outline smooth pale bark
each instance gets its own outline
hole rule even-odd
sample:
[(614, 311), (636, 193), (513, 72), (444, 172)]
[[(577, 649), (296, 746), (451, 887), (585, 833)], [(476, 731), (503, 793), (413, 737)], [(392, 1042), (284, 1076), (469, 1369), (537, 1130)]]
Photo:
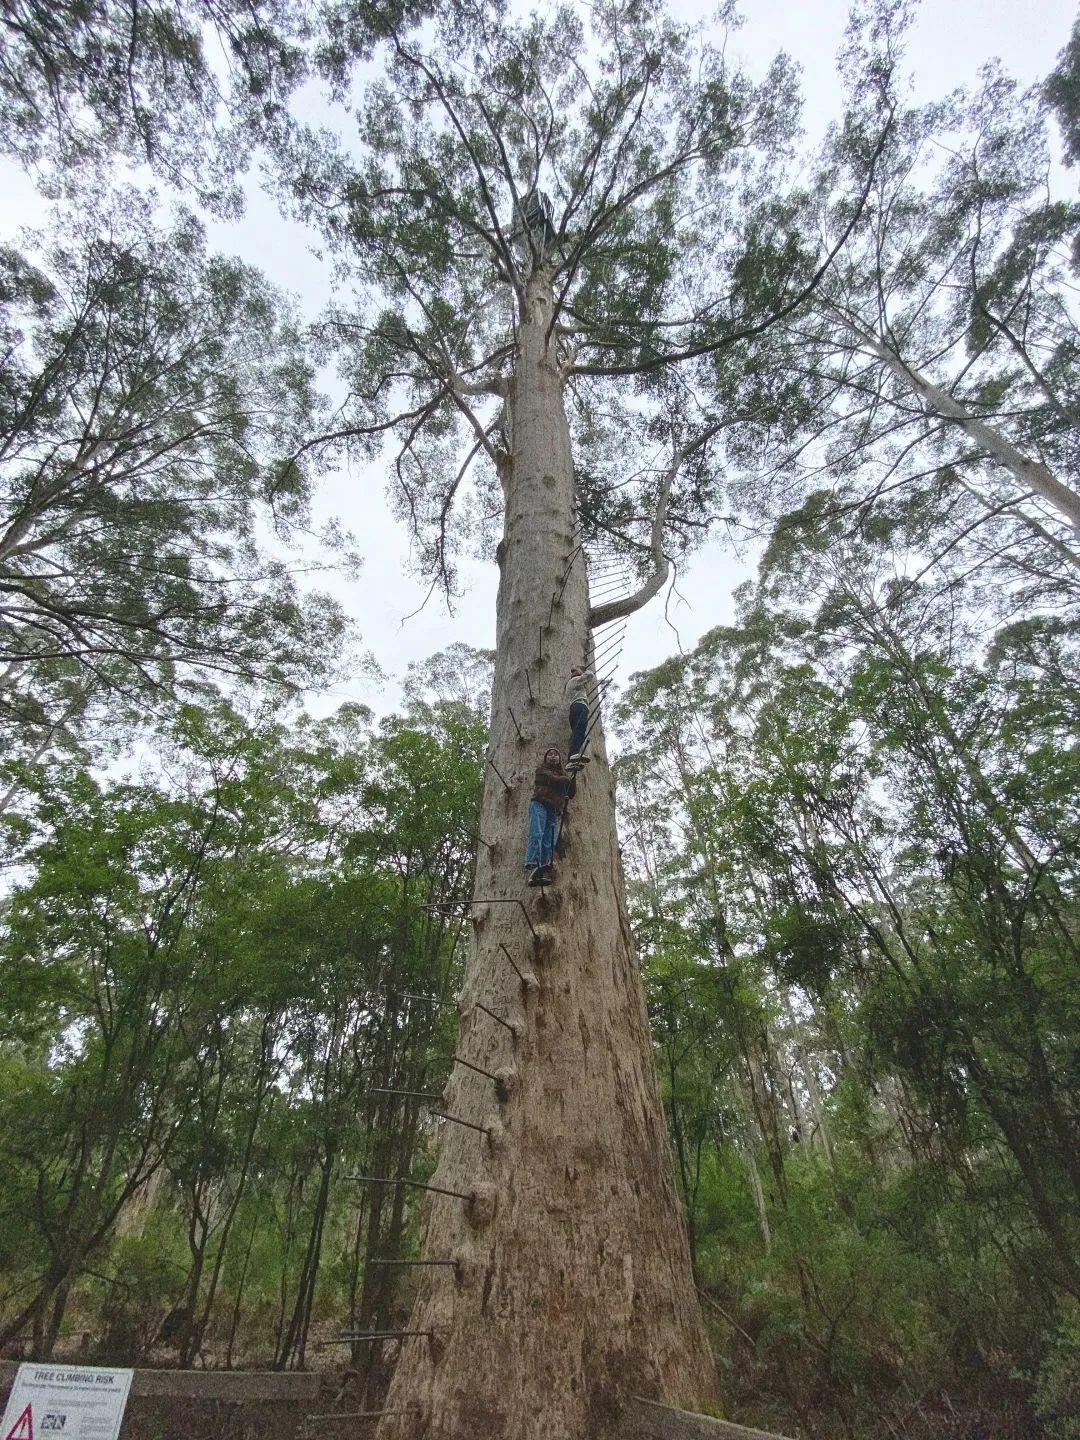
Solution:
[(829, 1166), (835, 1178), (836, 1170), (830, 1137), (820, 1090), (811, 1057), (799, 1038), (802, 1027), (794, 1012), (789, 991), (784, 991), (783, 1004), (790, 1029), (797, 1066), (805, 1087), (813, 1124), (812, 1129), (807, 1129), (800, 1115), (799, 1125), (802, 1138), (809, 1143), (818, 1142), (823, 1149)]
[[(737, 1151), (745, 1164), (765, 1253), (770, 1256), (772, 1252), (772, 1240), (767, 1203), (756, 1153), (759, 1147), (764, 1146), (764, 1139), (747, 1097), (741, 1080), (737, 1072), (732, 1072), (731, 1081), (741, 1117), (743, 1134), (735, 1143)], [(723, 1145), (724, 1139), (721, 1135), (718, 1148)]]
[(747, 1172), (759, 1227), (766, 1256), (770, 1256), (772, 1252), (772, 1240), (767, 1207), (761, 1176), (754, 1151), (754, 1145), (752, 1141), (744, 1143), (741, 1147), (742, 1156), (747, 1168)]
[[(614, 788), (599, 727), (567, 821), (571, 848), (553, 890), (527, 889), (522, 875), (526, 816), (535, 767), (547, 745), (567, 749), (568, 725), (562, 690), (569, 670), (587, 652), (589, 607), (584, 562), (575, 552), (573, 472), (560, 373), (551, 339), (551, 287), (542, 273), (528, 282), (512, 389), (513, 451), (507, 482), (491, 736), (481, 822), (471, 945), (462, 1000), (458, 1055), (503, 1078), (501, 1084), (455, 1064), (444, 1095), (448, 1112), (490, 1130), (489, 1136), (445, 1122), (433, 1184), (474, 1197), (427, 1196), (424, 1257), (456, 1260), (460, 1269), (426, 1269), (408, 1328), (428, 1333), (405, 1339), (386, 1403), (389, 1412), (378, 1428), (379, 1440), (579, 1440), (605, 1434), (619, 1399), (636, 1392), (692, 1408), (714, 1395), (715, 1378), (694, 1286), (653, 1063), (642, 985), (627, 919), (614, 819)], [(516, 1037), (475, 1006), (477, 1001), (514, 1024)], [(527, 978), (524, 987), (501, 946)], [(561, 602), (551, 602), (566, 574)]]
[(812, 1059), (800, 1045), (798, 1054), (810, 1104), (811, 1112), (814, 1122), (812, 1138), (816, 1137), (824, 1152), (830, 1169), (835, 1177), (836, 1170), (829, 1128), (824, 1109), (821, 1092), (817, 1080)]
[(970, 412), (964, 404), (902, 360), (898, 353), (880, 338), (837, 307), (826, 304), (825, 311), (884, 363), (891, 373), (922, 400), (926, 408), (954, 424), (968, 436), (988, 458), (1009, 472), (1022, 488), (1038, 496), (1052, 507), (1080, 534), (1080, 494), (1057, 479), (1044, 464), (1023, 454), (998, 430)]

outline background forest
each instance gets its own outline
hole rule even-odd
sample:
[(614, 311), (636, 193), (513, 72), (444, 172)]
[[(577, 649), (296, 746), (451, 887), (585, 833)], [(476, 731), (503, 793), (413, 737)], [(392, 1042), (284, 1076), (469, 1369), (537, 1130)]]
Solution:
[[(784, 296), (789, 271), (803, 273), (853, 165), (869, 178), (827, 265), (778, 323), (706, 358), (683, 383), (720, 456), (691, 466), (663, 518), (673, 573), (721, 522), (755, 564), (729, 623), (623, 684), (605, 719), (617, 753), (622, 853), (692, 1257), (730, 1418), (799, 1437), (1080, 1436), (1080, 378), (1079, 25), (1044, 83), (1026, 91), (994, 64), (974, 88), (915, 105), (901, 81), (906, 6), (858, 6), (840, 65), (845, 111), (815, 148), (794, 139), (798, 77), (778, 61), (770, 106), (757, 109), (731, 233), (716, 236), (741, 301)], [(310, 702), (362, 659), (362, 625), (321, 582), (361, 559), (365, 539), (312, 521), (318, 489), (349, 462), (381, 458), (381, 437), (343, 435), (341, 388), (364, 393), (351, 312), (305, 313), (247, 262), (215, 253), (207, 232), (239, 212), (252, 155), (286, 213), (311, 218), (320, 135), (293, 103), (316, 88), (391, 148), (371, 65), (386, 48), (434, 23), (425, 5), (162, 0), (154, 5), (0, 0), (0, 144), (50, 198), (52, 222), (0, 251), (0, 1354), (179, 1366), (358, 1367), (374, 1395), (387, 1377), (343, 1331), (392, 1328), (408, 1317), (418, 1233), (419, 1202), (362, 1177), (429, 1174), (438, 1097), (451, 1059), (489, 716), (492, 655), (455, 643), (416, 667), (383, 709)], [(602, 429), (584, 378), (576, 433), (580, 495), (615, 523), (592, 535), (638, 568), (652, 555), (648, 501), (593, 459)], [(669, 284), (669, 246), (629, 236), (580, 298), (620, 347), (619, 311)], [(646, 377), (629, 383), (617, 429), (678, 385)], [(327, 262), (343, 280), (370, 237), (328, 229)], [(490, 549), (479, 485), (462, 543)], [(451, 593), (449, 550), (420, 559)], [(672, 438), (642, 424), (624, 447)], [(659, 212), (668, 240), (693, 218)], [(403, 483), (397, 508), (433, 501)]]

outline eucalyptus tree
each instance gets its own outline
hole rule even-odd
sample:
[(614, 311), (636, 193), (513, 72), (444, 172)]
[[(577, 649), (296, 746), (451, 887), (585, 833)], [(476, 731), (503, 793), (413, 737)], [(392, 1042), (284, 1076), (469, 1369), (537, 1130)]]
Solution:
[(3, 1109), (5, 1120), (5, 1161), (11, 1183), (5, 1228), (13, 1226), (22, 1243), (4, 1259), (20, 1276), (15, 1305), (0, 1330), (4, 1343), (31, 1329), (36, 1353), (47, 1359), (56, 1342), (74, 1284), (107, 1242), (125, 1205), (159, 1169), (183, 1117), (184, 1026), (198, 1003), (200, 967), (188, 920), (207, 860), (216, 817), (194, 806), (128, 785), (104, 794), (87, 775), (60, 776), (41, 801), (50, 832), (27, 856), (33, 875), (9, 900), (0, 947), (5, 992)]
[[(783, 678), (770, 653), (774, 636), (752, 622), (737, 633), (723, 627), (706, 635), (696, 650), (635, 678), (618, 710), (625, 750), (619, 766), (619, 785), (629, 790), (635, 820), (642, 788), (650, 793), (653, 818), (626, 840), (635, 870), (641, 863), (641, 828), (657, 859), (645, 862), (663, 895), (654, 922), (637, 909), (635, 918), (646, 939), (650, 984), (674, 962), (685, 975), (686, 1022), (691, 1035), (695, 1027), (694, 1000), (709, 996), (712, 1030), (709, 1039), (717, 1089), (735, 1119), (728, 1129), (736, 1136), (766, 1247), (770, 1245), (769, 1205), (782, 1212), (787, 1202), (787, 1163), (792, 1128), (800, 1125), (802, 1105), (795, 1092), (783, 1031), (794, 1027), (781, 1001), (769, 921), (783, 906), (769, 845), (774, 823), (781, 833), (792, 823), (783, 782), (763, 783), (754, 740), (756, 718), (774, 701), (783, 714), (796, 696), (776, 697)], [(822, 716), (798, 711), (798, 728), (805, 726), (807, 749), (813, 749)], [(655, 927), (663, 942), (655, 952), (647, 942)]]
[(891, 530), (845, 536), (844, 520), (832, 513), (814, 525), (787, 527), (767, 554), (761, 608), (776, 613), (776, 654), (803, 658), (773, 685), (766, 763), (786, 798), (770, 808), (789, 821), (773, 842), (787, 872), (792, 911), (783, 964), (787, 978), (805, 984), (853, 983), (864, 1008), (871, 1068), (901, 1076), (927, 1122), (951, 1139), (954, 1181), (998, 1194), (1016, 1270), (1037, 1275), (1047, 1295), (1077, 1291), (1073, 1249), (1080, 1183), (1070, 1139), (1076, 1124), (1069, 1057), (1077, 1022), (1067, 978), (1075, 963), (1076, 764), (1071, 738), (1077, 699), (1076, 620), (1042, 615), (988, 630), (994, 608), (967, 606), (952, 577), (935, 584), (897, 581)]
[[(827, 687), (845, 697), (839, 706), (841, 753), (834, 777), (801, 777), (799, 803), (806, 815), (797, 872), (862, 929), (876, 993), (870, 1007), (876, 1053), (909, 1081), (937, 1125), (982, 1161), (981, 1146), (997, 1145), (1005, 1158), (993, 1183), (1012, 1196), (1018, 1264), (1033, 1266), (1045, 1288), (1076, 1292), (1075, 1241), (1080, 1185), (1071, 1137), (1077, 1124), (1069, 1057), (1077, 1022), (1067, 976), (1075, 965), (1076, 757), (1071, 741), (1077, 698), (1076, 619), (1046, 615), (998, 627), (987, 646), (986, 611), (964, 610), (953, 582), (897, 584), (888, 536), (843, 539), (836, 517), (821, 526), (832, 532), (830, 546), (785, 537), (768, 555), (769, 584), (820, 597), (804, 641)], [(803, 737), (796, 732), (788, 747), (797, 756)], [(1031, 1241), (1032, 1229), (1042, 1230), (1043, 1245)]]
[[(799, 396), (798, 423), (787, 437), (757, 425), (742, 495), (765, 502), (773, 518), (816, 484), (834, 487), (837, 504), (859, 513), (875, 499), (902, 490), (921, 498), (926, 532), (923, 556), (931, 564), (944, 557), (1046, 596), (1075, 599), (1080, 563), (1080, 415), (1075, 402), (1080, 344), (1073, 272), (1080, 210), (1056, 180), (1046, 93), (1067, 111), (1068, 67), (1065, 57), (1048, 87), (1023, 91), (997, 64), (987, 68), (976, 91), (919, 107), (898, 103), (864, 211), (810, 305), (794, 319), (781, 341), (770, 336), (769, 362)], [(832, 134), (812, 189), (827, 206), (850, 142), (850, 122)], [(757, 462), (765, 452), (767, 482)]]
[(139, 0), (2, 0), (0, 7), (0, 147), (32, 167), (45, 167), (53, 185), (82, 165), (111, 163), (120, 157), (150, 166), (172, 183), (197, 190), (205, 203), (235, 205), (234, 172), (246, 164), (251, 140), (281, 114), (285, 100), (307, 71), (314, 28), (305, 8), (289, 0), (175, 0), (149, 4)]
[[(469, 891), (485, 726), (475, 710), (460, 702), (415, 703), (408, 717), (390, 717), (377, 734), (352, 711), (290, 730), (264, 715), (250, 725), (226, 705), (185, 706), (156, 741), (156, 780), (106, 786), (72, 767), (50, 766), (12, 855), (19, 870), (0, 919), (0, 1109), (9, 1194), (0, 1209), (0, 1335), (48, 1353), (66, 1316), (93, 1303), (93, 1278), (106, 1286), (103, 1311), (153, 1334), (164, 1316), (184, 1366), (223, 1336), (231, 1301), (233, 1338), (266, 1363), (302, 1365), (313, 1313), (350, 1304), (359, 1323), (384, 1324), (395, 1301), (389, 1268), (414, 1218), (406, 1197), (354, 1182), (351, 1171), (407, 1174), (429, 1128), (419, 1098), (445, 1075), (454, 1017), (447, 997), (458, 975), (462, 920), (450, 913)], [(129, 1294), (141, 1260), (166, 1252), (149, 1293)], [(266, 1285), (249, 1276), (245, 1255), (258, 1243)], [(270, 1316), (279, 1320), (272, 1344), (253, 1311)], [(323, 1263), (334, 1240), (353, 1254)], [(127, 1243), (148, 1226), (145, 1247)]]
[(1074, 165), (1080, 160), (1080, 20), (1074, 26), (1069, 40), (1058, 57), (1058, 63), (1045, 84), (1045, 96), (1055, 114), (1061, 130), (1066, 163)]
[[(746, 587), (737, 624), (707, 634), (695, 651), (636, 679), (624, 703), (631, 751), (619, 764), (633, 795), (628, 853), (641, 875), (635, 919), (645, 936), (657, 1003), (684, 1006), (689, 1023), (677, 1032), (662, 1007), (659, 1039), (687, 1145), (701, 1071), (747, 1034), (755, 1006), (770, 1013), (769, 1067), (787, 1081), (770, 1096), (783, 1124), (775, 1182), (762, 1207), (772, 1239), (772, 1266), (734, 1253), (729, 1238), (704, 1246), (719, 1142), (710, 1136), (701, 1164), (682, 1165), (684, 1191), (697, 1209), (701, 1282), (753, 1329), (739, 1303), (754, 1287), (728, 1278), (747, 1264), (761, 1277), (783, 1266), (804, 1304), (784, 1344), (807, 1344), (829, 1368), (837, 1407), (858, 1367), (877, 1367), (866, 1335), (916, 1302), (931, 1328), (936, 1361), (946, 1354), (960, 1370), (1038, 1364), (1056, 1320), (1075, 1304), (1078, 1207), (1073, 1062), (1078, 1016), (1070, 975), (1075, 971), (1078, 657), (1076, 619), (1054, 614), (994, 625), (996, 607), (947, 577), (905, 583), (895, 572), (902, 497), (877, 502), (876, 522), (854, 531), (825, 496), (778, 530), (755, 587)], [(739, 1066), (716, 1072), (716, 1109), (733, 1111)], [(723, 968), (735, 975), (739, 1008), (724, 1004)], [(729, 953), (698, 918), (718, 915)], [(893, 1235), (884, 1253), (869, 1239), (876, 1229)], [(1012, 1317), (1002, 1353), (1001, 1312)]]
[[(453, 593), (455, 555), (471, 528), (497, 540), (500, 575), (491, 726), (459, 1054), (445, 1103), (464, 1124), (447, 1126), (434, 1183), (455, 1193), (432, 1201), (425, 1256), (458, 1261), (457, 1273), (433, 1267), (423, 1283), (388, 1402), (389, 1412), (421, 1408), (432, 1435), (584, 1435), (628, 1389), (689, 1404), (708, 1399), (714, 1383), (672, 1182), (614, 831), (614, 793), (599, 725), (570, 815), (571, 857), (554, 892), (523, 889), (523, 830), (532, 772), (546, 746), (566, 744), (563, 683), (601, 624), (632, 613), (661, 590), (672, 562), (707, 526), (718, 483), (712, 442), (735, 417), (712, 405), (710, 383), (739, 346), (803, 304), (829, 265), (829, 251), (775, 243), (759, 224), (758, 201), (781, 176), (798, 109), (791, 64), (780, 58), (760, 86), (730, 69), (721, 51), (655, 7), (617, 1), (515, 23), (489, 7), (450, 12), (421, 39), (392, 34), (385, 74), (367, 89), (358, 137), (337, 148), (327, 134), (292, 137), (288, 192), (325, 230), (360, 294), (327, 317), (327, 334), (344, 347), (348, 396), (334, 440), (367, 457), (393, 437), (392, 491), (432, 584)], [(637, 587), (614, 603), (591, 603), (583, 546), (601, 535), (636, 562)], [(859, 212), (881, 136), (868, 138), (838, 203), (834, 250)], [(409, 1430), (390, 1412), (381, 1425), (384, 1437)]]
[(183, 213), (166, 232), (154, 226), (150, 201), (122, 191), (104, 206), (84, 195), (83, 208), (26, 251), (2, 251), (4, 356), (0, 364), (0, 725), (10, 738), (6, 757), (33, 759), (104, 714), (144, 714), (175, 688), (224, 674), (284, 685), (321, 670), (344, 627), (339, 611), (315, 592), (303, 598), (281, 550), (306, 527), (315, 466), (279, 463), (318, 420), (321, 403), (313, 384), (313, 364), (289, 308), (251, 267), (208, 254), (203, 228)]
[(306, 82), (324, 82), (334, 95), (344, 93), (354, 63), (367, 59), (378, 40), (397, 26), (419, 22), (433, 8), (430, 0), (393, 0), (375, 5), (343, 0), (0, 0), (0, 148), (34, 173), (49, 192), (66, 189), (91, 167), (105, 180), (118, 161), (146, 166), (169, 186), (191, 193), (213, 211), (235, 216), (245, 203), (240, 180), (258, 147), (277, 143), (289, 129), (289, 101)]

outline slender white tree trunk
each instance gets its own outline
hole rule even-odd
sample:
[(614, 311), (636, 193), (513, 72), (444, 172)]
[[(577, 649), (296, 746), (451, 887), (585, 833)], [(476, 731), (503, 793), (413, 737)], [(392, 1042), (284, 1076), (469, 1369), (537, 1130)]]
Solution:
[[(573, 471), (559, 368), (547, 337), (551, 316), (551, 287), (540, 273), (529, 281), (512, 392), (513, 452), (506, 500), (489, 764), (483, 802), (470, 954), (462, 1000), (458, 1055), (498, 1077), (497, 1082), (456, 1063), (445, 1093), (446, 1110), (490, 1133), (445, 1123), (433, 1184), (461, 1194), (427, 1196), (423, 1257), (454, 1260), (459, 1268), (426, 1269), (409, 1327), (424, 1334), (405, 1338), (386, 1404), (389, 1412), (379, 1425), (379, 1440), (580, 1440), (605, 1434), (615, 1400), (637, 1393), (692, 1408), (713, 1396), (714, 1372), (698, 1308), (651, 1052), (643, 989), (628, 925), (614, 820), (614, 787), (599, 729), (568, 817), (570, 851), (551, 890), (526, 889), (522, 865), (533, 772), (546, 746), (568, 747), (563, 681), (587, 647), (588, 596), (583, 557), (575, 558)], [(513, 1035), (478, 1005), (512, 1023)]]
[(814, 1120), (814, 1132), (824, 1151), (829, 1167), (835, 1177), (836, 1169), (829, 1127), (812, 1059), (808, 1053), (800, 1046), (799, 1057), (810, 1103), (811, 1112)]
[[(731, 1073), (731, 1085), (740, 1119), (739, 1133), (735, 1141), (735, 1148), (745, 1164), (765, 1253), (770, 1256), (772, 1252), (772, 1240), (766, 1198), (757, 1159), (757, 1151), (764, 1146), (764, 1138), (742, 1081), (737, 1071)], [(717, 1145), (722, 1148), (726, 1138), (721, 1135)]]
[(742, 1153), (748, 1176), (765, 1253), (768, 1257), (772, 1252), (772, 1240), (767, 1207), (760, 1171), (756, 1159), (754, 1143), (752, 1138), (742, 1144)]
[(835, 1166), (830, 1136), (820, 1089), (811, 1056), (799, 1037), (802, 1027), (794, 1012), (789, 992), (785, 992), (783, 1002), (792, 1037), (792, 1041), (799, 1072), (805, 1086), (812, 1118), (814, 1123), (812, 1133), (800, 1122), (802, 1138), (809, 1143), (815, 1139), (822, 1146), (830, 1169), (835, 1176)]
[(970, 412), (965, 405), (905, 362), (890, 345), (835, 306), (825, 305), (826, 312), (883, 362), (897, 379), (920, 398), (927, 409), (957, 426), (994, 462), (1009, 472), (1021, 488), (1040, 497), (1056, 510), (1080, 537), (1080, 493), (1061, 482), (1044, 464), (1025, 455), (1013, 445), (1003, 433)]

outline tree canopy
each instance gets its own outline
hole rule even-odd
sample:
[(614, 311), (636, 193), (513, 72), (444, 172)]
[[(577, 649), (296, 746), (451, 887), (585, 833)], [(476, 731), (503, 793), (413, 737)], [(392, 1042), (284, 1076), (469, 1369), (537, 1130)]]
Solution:
[(179, 213), (168, 230), (155, 223), (150, 202), (129, 191), (98, 207), (88, 201), (81, 216), (0, 255), (5, 353), (0, 379), (3, 490), (0, 499), (0, 687), (8, 754), (35, 753), (105, 710), (133, 716), (179, 685), (229, 676), (282, 684), (326, 672), (329, 650), (343, 633), (344, 617), (327, 601), (301, 596), (287, 566), (263, 541), (268, 528), (284, 541), (305, 527), (316, 467), (284, 462), (323, 412), (309, 348), (287, 303), (248, 265), (209, 254), (203, 229), (191, 214)]
[[(527, 14), (493, 4), (0, 0), (0, 144), (50, 197), (47, 224), (0, 245), (0, 1347), (6, 1355), (186, 1367), (343, 1367), (340, 1415), (383, 1407), (404, 1347), (357, 1338), (401, 1330), (427, 1294), (445, 1340), (444, 1294), (424, 1285), (434, 1214), (403, 1181), (431, 1181), (453, 1141), (466, 1156), (470, 1237), (482, 1178), (513, 1153), (512, 1223), (568, 1227), (527, 1319), (595, 1363), (558, 1296), (612, 1257), (574, 1237), (618, 1228), (651, 1183), (679, 1199), (688, 1235), (687, 1290), (705, 1306), (723, 1416), (778, 1432), (869, 1440), (1076, 1434), (1080, 1321), (1077, 1014), (1080, 682), (1077, 273), (1078, 27), (1041, 81), (1024, 89), (999, 60), (964, 89), (915, 104), (906, 77), (912, 5), (856, 4), (838, 65), (838, 115), (818, 146), (804, 141), (797, 54), (750, 78), (730, 60), (736, 11), (694, 27), (655, 0), (603, 0)], [(721, 524), (747, 536), (752, 571), (727, 622), (626, 684), (614, 716), (614, 784), (597, 741), (565, 829), (560, 896), (516, 889), (533, 742), (564, 721), (561, 659), (652, 598)], [(353, 565), (372, 537), (322, 522), (326, 481), (370, 507), (382, 466), (423, 576), (453, 600), (465, 550), (495, 551), (501, 578), (496, 650), (452, 644), (384, 687), (325, 713), (363, 624), (301, 572)], [(318, 246), (336, 299), (316, 316), (227, 249), (255, 176)], [(480, 1265), (436, 1256), (456, 1302), (518, 1321), (505, 1277), (525, 1251), (500, 1242)], [(649, 1235), (596, 1306), (608, 1328), (648, 1334)], [(673, 1158), (671, 1174), (625, 1177), (598, 1142), (641, 1128), (666, 1158), (639, 982)], [(611, 1058), (649, 1075), (568, 1136), (557, 1124)], [(559, 1008), (602, 973), (623, 982), (641, 1024)], [(522, 455), (524, 334), (554, 440), (538, 460)], [(551, 559), (585, 550), (578, 588), (552, 589)], [(623, 1193), (575, 1213), (573, 1198), (597, 1177)], [(551, 484), (551, 513), (508, 509)], [(533, 1084), (528, 1114), (494, 1102)], [(505, 1354), (468, 1357), (500, 1377)], [(621, 578), (596, 585), (601, 551)]]
[[(764, 406), (784, 425), (784, 407), (764, 376), (724, 358), (805, 305), (861, 211), (890, 122), (889, 97), (864, 103), (864, 142), (853, 142), (819, 243), (799, 231), (784, 182), (799, 105), (794, 66), (782, 54), (757, 85), (731, 67), (721, 48), (656, 8), (608, 4), (520, 21), (449, 9), (433, 30), (393, 36), (384, 75), (367, 89), (358, 140), (345, 144), (321, 131), (296, 134), (285, 159), (285, 193), (324, 232), (363, 290), (327, 317), (323, 332), (338, 346), (348, 399), (335, 440), (370, 455), (395, 436), (393, 501), (415, 534), (421, 567), (450, 593), (455, 549), (473, 528), (486, 536), (499, 506), (498, 474), (509, 462), (514, 420), (506, 401), (515, 330), (529, 274), (541, 266), (556, 296), (551, 326), (562, 356), (582, 510), (589, 535), (613, 537), (652, 580), (704, 532), (720, 487), (712, 441)], [(551, 204), (547, 233), (526, 223), (531, 197), (544, 194)], [(793, 223), (776, 224), (786, 205)]]

